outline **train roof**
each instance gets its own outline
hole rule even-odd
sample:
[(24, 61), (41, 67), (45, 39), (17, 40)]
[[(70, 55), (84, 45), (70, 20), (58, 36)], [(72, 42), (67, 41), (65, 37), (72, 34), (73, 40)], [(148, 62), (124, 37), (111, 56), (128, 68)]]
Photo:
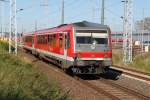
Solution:
[(104, 25), (96, 23), (86, 21), (82, 21), (82, 22), (73, 23), (72, 25), (76, 28), (81, 29), (79, 28), (90, 29), (108, 29), (108, 26), (106, 25)]
[(106, 25), (104, 25), (96, 23), (85, 21), (81, 21), (83, 22), (79, 22), (67, 24), (63, 24), (56, 27), (54, 28), (57, 28), (69, 25), (73, 25), (73, 27), (80, 29), (78, 28), (83, 28), (86, 29), (84, 28), (90, 29), (88, 28), (93, 29), (108, 29), (108, 26)]
[[(71, 27), (73, 27), (78, 30), (83, 29), (94, 30), (92, 29), (98, 30), (99, 29), (106, 30), (110, 28), (106, 25), (104, 25), (96, 23), (85, 21), (81, 21), (83, 22), (79, 22), (67, 24), (63, 24), (56, 27), (44, 29), (36, 31), (37, 34), (47, 33), (52, 32), (58, 32), (59, 31), (71, 29)], [(33, 33), (35, 32), (30, 32), (30, 36), (31, 35), (35, 34)], [(28, 35), (29, 35), (29, 34), (25, 34)]]

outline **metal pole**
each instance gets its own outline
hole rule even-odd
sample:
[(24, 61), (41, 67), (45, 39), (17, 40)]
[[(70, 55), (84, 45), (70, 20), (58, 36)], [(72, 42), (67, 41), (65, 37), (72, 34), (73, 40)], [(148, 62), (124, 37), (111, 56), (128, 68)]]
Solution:
[[(12, 38), (11, 25), (12, 24), (11, 19), (12, 13), (10, 9), (10, 20), (9, 18), (10, 22), (9, 25), (10, 23), (9, 28), (9, 53), (12, 53), (11, 48), (12, 43), (10, 42), (12, 42)], [(10, 8), (12, 4), (12, 0), (10, 0)]]
[(15, 54), (17, 54), (17, 36), (18, 38), (17, 34), (18, 36), (17, 31), (17, 26), (16, 13), (17, 13), (16, 6), (16, 0), (10, 0), (10, 29), (9, 42), (9, 53), (13, 52), (11, 50), (11, 46), (13, 45), (12, 42), (12, 34), (14, 38), (13, 37), (14, 41)]
[(145, 23), (144, 16), (144, 8), (142, 14), (143, 15), (143, 19), (142, 28), (142, 35), (141, 33), (142, 37), (141, 36), (142, 40), (142, 44), (141, 42), (142, 48), (141, 46), (142, 52), (143, 54), (144, 49), (143, 51), (144, 47), (143, 42), (144, 42), (143, 37), (145, 28), (144, 27)]
[[(44, 7), (44, 11), (46, 15), (48, 15), (49, 9), (48, 10), (49, 3), (48, 5), (49, 1), (50, 0), (43, 0), (43, 3), (40, 5)], [(45, 25), (46, 28), (48, 25), (49, 25), (47, 21), (44, 25)]]
[(150, 32), (148, 32), (148, 46), (150, 46)]
[(3, 2), (1, 2), (1, 30), (2, 34), (1, 32), (2, 36), (1, 34), (2, 38), (1, 36), (2, 40), (4, 39), (4, 35), (3, 26)]
[(37, 20), (35, 20), (35, 31), (39, 30), (36, 28), (38, 27), (37, 24)]
[(15, 52), (17, 55), (17, 50), (18, 52), (17, 47), (17, 36), (18, 38), (17, 30), (17, 26), (16, 13), (17, 13), (16, 6), (16, 0), (14, 0), (14, 12), (15, 18), (14, 19), (15, 23), (14, 21), (15, 27), (14, 25), (15, 32), (14, 30), (15, 34)]
[(22, 42), (22, 38), (21, 38), (24, 32), (24, 27), (22, 23), (22, 33), (20, 35), (20, 46)]
[(132, 50), (133, 46), (132, 48), (132, 42), (133, 44), (132, 40), (133, 26), (133, 8), (132, 10), (133, 4), (132, 6), (133, 2), (132, 0), (125, 0), (125, 29), (124, 34), (123, 45), (124, 49), (123, 47), (124, 56), (123, 60), (125, 64), (127, 63), (131, 63), (132, 61), (132, 55), (133, 57), (132, 52), (133, 54)]
[(1, 28), (0, 38), (2, 41), (2, 22), (1, 25), (0, 30)]
[(93, 1), (94, 0), (90, 0), (92, 5), (92, 17), (91, 18), (94, 23), (95, 20), (95, 5)]
[(64, 24), (64, 0), (62, 0), (62, 5), (61, 18), (61, 24)]
[(104, 25), (104, 21), (105, 13), (105, 2), (106, 1), (102, 0), (102, 4), (101, 13), (101, 24)]
[[(124, 4), (124, 17), (122, 17), (123, 19), (123, 39), (122, 37), (123, 41), (125, 40), (125, 22), (126, 18), (125, 20), (126, 12), (126, 1), (122, 1)], [(125, 44), (124, 42), (123, 42), (122, 47), (124, 52)]]

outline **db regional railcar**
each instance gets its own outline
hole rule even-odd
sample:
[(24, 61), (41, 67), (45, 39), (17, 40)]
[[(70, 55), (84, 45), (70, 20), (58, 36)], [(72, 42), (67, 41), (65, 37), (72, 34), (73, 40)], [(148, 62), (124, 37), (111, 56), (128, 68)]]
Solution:
[(105, 68), (108, 68), (112, 63), (112, 59), (111, 38), (111, 32), (109, 27), (105, 25), (84, 21), (82, 22), (75, 23), (69, 24), (64, 24), (53, 28), (41, 30), (33, 32), (26, 34), (23, 35), (23, 44), (24, 49), (25, 49), (32, 52), (33, 54), (52, 62), (62, 67), (62, 69), (66, 70), (67, 69), (71, 70), (74, 74), (99, 74), (104, 72)]

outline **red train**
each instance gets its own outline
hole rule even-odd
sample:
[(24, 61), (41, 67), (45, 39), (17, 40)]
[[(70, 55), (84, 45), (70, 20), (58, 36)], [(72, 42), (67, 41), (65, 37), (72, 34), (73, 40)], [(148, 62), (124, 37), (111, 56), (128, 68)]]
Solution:
[(61, 25), (57, 27), (48, 29), (41, 30), (26, 34), (23, 35), (23, 45), (24, 49), (32, 52), (33, 54), (45, 59), (56, 64), (60, 66), (65, 70), (67, 69), (71, 70), (74, 74), (98, 74), (103, 73), (104, 69), (110, 66), (111, 66), (112, 63), (111, 34), (109, 26), (89, 22), (85, 21), (81, 22)]

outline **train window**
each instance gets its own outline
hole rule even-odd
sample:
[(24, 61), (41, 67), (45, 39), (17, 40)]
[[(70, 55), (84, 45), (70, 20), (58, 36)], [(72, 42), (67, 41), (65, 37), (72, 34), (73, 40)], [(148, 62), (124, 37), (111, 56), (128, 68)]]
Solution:
[(68, 34), (65, 34), (65, 42), (66, 40), (65, 44), (65, 48), (70, 48), (70, 33), (66, 33)]
[(37, 43), (40, 44), (47, 44), (48, 38), (48, 37), (44, 35), (41, 35), (37, 36)]
[(50, 40), (49, 35), (47, 35), (47, 44), (48, 44)]
[(37, 39), (37, 43), (40, 44), (41, 42), (40, 36), (38, 34)]
[(46, 35), (43, 36), (44, 40), (44, 44), (47, 44), (48, 38), (48, 36)]
[(96, 44), (108, 44), (108, 39), (106, 38), (92, 38), (95, 40), (92, 40), (96, 42)]
[(41, 35), (39, 36), (40, 40), (40, 44), (42, 44), (43, 40)]
[(42, 43), (41, 35), (38, 35), (37, 38), (37, 43), (40, 44)]
[(62, 48), (63, 46), (63, 34), (61, 32), (59, 35), (59, 47)]
[(39, 36), (37, 36), (37, 43), (39, 43)]
[(75, 32), (80, 33), (107, 33), (107, 30), (78, 30)]
[(77, 34), (76, 40), (78, 44), (90, 44), (94, 43), (99, 44), (108, 44), (108, 37), (107, 30), (79, 30), (75, 31), (77, 32), (76, 36)]
[(67, 33), (67, 47), (70, 48), (70, 33)]
[(53, 37), (53, 44), (55, 48), (56, 46), (56, 34), (54, 34)]
[(77, 36), (77, 43), (80, 44), (92, 44), (94, 42), (97, 44), (108, 44), (108, 39), (106, 38), (99, 38), (86, 36)]
[(41, 44), (44, 44), (45, 40), (43, 34), (41, 37), (42, 41)]
[(49, 41), (51, 47), (53, 44), (53, 36), (51, 35), (49, 37)]
[(49, 35), (47, 35), (47, 43), (49, 43)]
[(86, 36), (88, 37), (82, 36), (78, 36), (77, 39), (77, 43), (80, 44), (91, 44), (91, 37)]
[(33, 36), (26, 36), (25, 38), (25, 42), (33, 42)]
[(38, 35), (37, 38), (37, 43), (40, 44), (46, 44), (47, 42), (47, 37), (46, 37), (43, 35)]

